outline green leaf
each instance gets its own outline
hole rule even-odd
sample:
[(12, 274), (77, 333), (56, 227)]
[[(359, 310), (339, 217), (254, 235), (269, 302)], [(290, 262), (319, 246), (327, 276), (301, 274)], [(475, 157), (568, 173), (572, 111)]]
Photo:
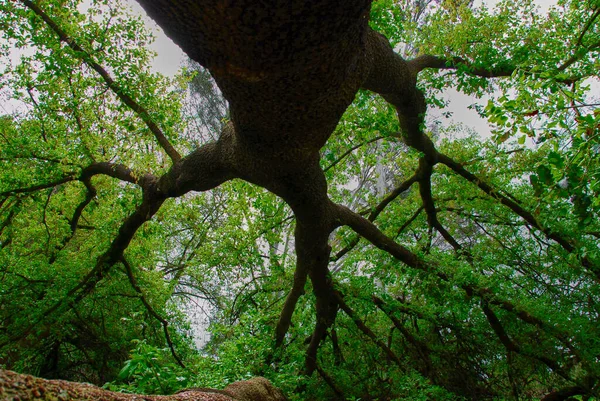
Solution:
[(549, 163), (557, 168), (562, 169), (564, 166), (564, 160), (562, 156), (558, 153), (557, 152), (551, 151), (548, 155), (547, 159)]
[(539, 181), (544, 184), (547, 185), (551, 185), (553, 181), (553, 178), (551, 170), (545, 165), (539, 165), (537, 168), (537, 176), (539, 177)]

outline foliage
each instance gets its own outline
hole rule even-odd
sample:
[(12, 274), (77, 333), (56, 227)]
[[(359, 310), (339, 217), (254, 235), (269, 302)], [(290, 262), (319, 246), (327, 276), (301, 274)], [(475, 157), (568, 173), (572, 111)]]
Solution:
[[(371, 93), (360, 91), (321, 153), (331, 199), (373, 219), (381, 231), (426, 261), (427, 268), (411, 268), (343, 226), (331, 236), (331, 275), (350, 312), (340, 312), (318, 354), (319, 375), (299, 377), (315, 322), (314, 297), (308, 284), (281, 350), (273, 348), (274, 329), (294, 275), (294, 220), (289, 207), (269, 191), (241, 181), (230, 181), (213, 190), (169, 200), (137, 232), (116, 268), (102, 276), (102, 256), (143, 197), (138, 182), (148, 171), (159, 176), (170, 164), (141, 117), (120, 99), (90, 65), (89, 57), (108, 70), (121, 91), (143, 106), (180, 151), (189, 151), (215, 138), (226, 118), (226, 104), (205, 70), (193, 64), (172, 80), (149, 70), (151, 36), (139, 18), (129, 13), (117, 1), (95, 0), (88, 7), (76, 0), (42, 1), (44, 10), (83, 48), (85, 55), (72, 49), (30, 10), (18, 2), (0, 0), (1, 56), (0, 94), (5, 105), (0, 121), (0, 366), (47, 377), (87, 381), (128, 392), (168, 394), (188, 386), (221, 388), (233, 381), (262, 374), (296, 399), (409, 399), (413, 400), (534, 399), (556, 389), (583, 383), (598, 397), (599, 364), (600, 270), (600, 108), (597, 94), (600, 41), (599, 5), (591, 1), (562, 0), (547, 12), (537, 11), (534, 1), (502, 1), (492, 10), (469, 1), (374, 1), (370, 23), (408, 58), (426, 54), (448, 58), (446, 67), (421, 71), (419, 81), (431, 106), (426, 129), (442, 155), (450, 155), (460, 167), (439, 163), (432, 169), (431, 188), (435, 217), (426, 207), (418, 182), (407, 185), (424, 156), (402, 143), (395, 109)], [(475, 97), (471, 107), (492, 126), (489, 136), (435, 117), (450, 87)], [(188, 310), (207, 311), (212, 339), (199, 350), (192, 343)], [(108, 173), (86, 175), (90, 164), (112, 163)], [(481, 70), (504, 73), (490, 79), (475, 73)], [(186, 362), (181, 368), (174, 355)]]
[(172, 362), (169, 350), (165, 348), (161, 349), (147, 344), (144, 340), (134, 340), (135, 347), (132, 351), (130, 357), (125, 363), (117, 377), (118, 381), (126, 381), (126, 384), (112, 383), (105, 384), (104, 388), (114, 391), (118, 391), (130, 393), (161, 394), (170, 394), (182, 388), (188, 387), (189, 382), (188, 373), (179, 366)]

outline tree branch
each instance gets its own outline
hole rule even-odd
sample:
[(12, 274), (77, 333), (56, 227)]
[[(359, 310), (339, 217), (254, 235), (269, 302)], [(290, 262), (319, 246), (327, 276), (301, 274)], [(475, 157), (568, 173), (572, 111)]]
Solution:
[(327, 172), (329, 170), (334, 167), (355, 150), (363, 146), (377, 141), (386, 138), (383, 136), (379, 136), (374, 138), (360, 143), (352, 147), (346, 151), (337, 159), (330, 164), (330, 165), (323, 169), (323, 172)]
[(166, 199), (165, 195), (157, 191), (157, 181), (155, 177), (146, 174), (139, 182), (144, 190), (142, 203), (136, 209), (122, 224), (117, 235), (109, 247), (98, 259), (93, 269), (74, 287), (63, 298), (47, 309), (36, 318), (24, 329), (12, 335), (4, 343), (0, 344), (0, 348), (25, 336), (44, 318), (53, 314), (64, 307), (76, 304), (93, 290), (96, 284), (102, 280), (111, 269), (122, 257), (124, 251), (128, 246), (138, 229), (156, 213)]
[(162, 131), (152, 118), (147, 110), (126, 93), (110, 75), (107, 70), (95, 61), (91, 55), (87, 52), (78, 44), (49, 16), (36, 4), (30, 0), (21, 0), (24, 5), (30, 9), (44, 21), (58, 36), (60, 40), (64, 42), (87, 64), (100, 75), (106, 84), (121, 101), (125, 104), (139, 116), (153, 134), (160, 145), (173, 162), (179, 161), (182, 157), (170, 143)]
[(77, 176), (69, 175), (60, 179), (50, 182), (50, 183), (34, 185), (29, 187), (20, 188), (16, 188), (11, 190), (0, 192), (0, 196), (6, 196), (18, 194), (36, 192), (41, 190), (55, 187), (63, 184), (69, 182), (77, 180)]
[[(490, 195), (495, 193), (490, 187), (481, 183), (478, 179), (445, 155), (439, 154), (431, 140), (423, 133), (422, 126), (426, 105), (423, 95), (416, 87), (416, 73), (407, 62), (395, 54), (388, 42), (381, 38), (369, 37), (375, 63), (372, 67), (368, 78), (363, 85), (367, 89), (377, 92), (396, 108), (404, 142), (409, 146), (423, 153), (427, 162), (432, 165), (438, 162), (449, 164), (452, 169), (457, 169), (463, 177), (488, 190)], [(426, 263), (406, 248), (396, 243), (385, 235), (372, 223), (346, 208), (339, 207), (340, 220), (376, 246), (411, 267), (434, 274), (444, 281), (450, 281), (450, 276), (433, 266)], [(475, 294), (489, 302), (515, 314), (523, 321), (537, 326), (552, 334), (575, 353), (568, 336), (560, 330), (521, 310), (508, 301), (500, 300), (487, 288), (476, 287), (472, 284), (463, 284), (462, 287), (469, 296)], [(511, 205), (521, 212), (525, 212), (518, 204), (504, 196), (496, 195), (503, 204)], [(574, 247), (560, 238), (563, 244), (570, 249)], [(539, 224), (531, 216), (537, 228)]]
[(334, 290), (330, 273), (328, 267), (331, 248), (328, 244), (328, 237), (333, 228), (331, 226), (324, 230), (311, 226), (305, 226), (299, 218), (296, 228), (296, 249), (298, 264), (297, 270), (301, 266), (305, 268), (310, 278), (315, 298), (316, 322), (306, 354), (305, 367), (303, 373), (308, 376), (312, 375), (317, 365), (317, 353), (322, 341), (326, 337), (327, 331), (333, 324), (337, 316), (338, 306), (336, 299), (333, 295)]
[(372, 299), (376, 306), (391, 320), (394, 325), (402, 334), (410, 344), (414, 346), (425, 364), (427, 374), (433, 370), (433, 363), (430, 355), (431, 351), (430, 347), (425, 343), (414, 336), (407, 330), (399, 319), (394, 316), (390, 309), (391, 309), (384, 301), (373, 294)]
[(417, 209), (409, 219), (405, 221), (401, 227), (397, 230), (396, 235), (395, 237), (399, 236), (403, 231), (415, 221), (424, 209), (423, 205)]
[(594, 22), (600, 15), (600, 7), (597, 7), (595, 11), (586, 23), (579, 36), (576, 43), (576, 47), (578, 47), (582, 45), (584, 36), (590, 28)]
[(571, 397), (577, 395), (581, 395), (586, 393), (585, 389), (579, 386), (573, 386), (571, 387), (563, 388), (563, 389), (551, 392), (541, 399), (541, 401), (565, 401)]
[(435, 228), (442, 236), (454, 249), (458, 253), (462, 253), (462, 247), (455, 239), (445, 228), (438, 219), (437, 212), (433, 198), (431, 184), (431, 177), (433, 173), (433, 163), (431, 163), (427, 157), (421, 157), (419, 161), (419, 171), (421, 172), (419, 182), (420, 197), (421, 197), (423, 203), (423, 207), (427, 215), (428, 224), (433, 228)]
[(11, 189), (6, 191), (0, 192), (0, 196), (5, 196), (25, 193), (29, 193), (59, 186), (68, 182), (79, 181), (85, 182), (95, 175), (105, 175), (135, 184), (139, 184), (145, 178), (153, 177), (149, 174), (138, 176), (130, 169), (124, 165), (107, 162), (96, 162), (84, 167), (79, 175), (74, 174), (70, 174), (64, 177), (48, 183), (35, 185), (27, 187)]
[(87, 190), (85, 198), (78, 206), (72, 216), (70, 223), (70, 227), (72, 235), (74, 234), (77, 228), (80, 217), (81, 218), (83, 211), (89, 204), (94, 198), (97, 194), (95, 187), (91, 183), (90, 179), (84, 179), (83, 182)]
[(377, 337), (373, 331), (366, 326), (366, 325), (357, 315), (345, 302), (341, 294), (337, 291), (335, 291), (334, 294), (340, 307), (353, 321), (359, 330), (361, 331), (368, 337), (395, 363), (399, 366), (401, 370), (405, 370), (400, 360), (396, 354), (385, 344), (380, 340)]
[[(510, 66), (504, 66), (492, 68), (473, 67), (470, 62), (460, 57), (451, 57), (447, 58), (430, 55), (421, 55), (407, 62), (412, 71), (416, 74), (427, 68), (438, 69), (450, 69), (455, 70), (464, 69), (467, 74), (484, 78), (493, 78), (510, 77), (516, 71), (516, 67)], [(581, 58), (582, 54), (576, 54), (555, 70), (559, 72), (564, 70)], [(568, 85), (572, 84), (580, 78), (574, 77), (558, 79), (555, 81)], [(597, 43), (586, 50), (590, 50), (599, 45)], [(537, 76), (536, 74), (530, 73), (532, 75)]]
[(128, 394), (109, 391), (86, 383), (79, 383), (62, 380), (48, 380), (18, 373), (7, 370), (0, 369), (0, 395), (2, 399), (27, 401), (48, 400), (89, 401), (187, 401), (191, 400), (204, 401), (257, 401), (256, 394), (260, 394), (260, 401), (285, 401), (286, 397), (280, 390), (271, 384), (268, 380), (261, 377), (256, 377), (249, 380), (235, 382), (230, 384), (222, 390), (199, 388), (191, 388), (172, 395), (166, 396)]
[(512, 67), (502, 67), (489, 69), (478, 67), (473, 67), (470, 62), (460, 57), (452, 57), (448, 58), (429, 55), (422, 55), (406, 62), (414, 73), (418, 73), (425, 69), (431, 68), (436, 69), (458, 69), (463, 68), (471, 75), (487, 78), (506, 77), (511, 76), (515, 69)]
[[(575, 253), (577, 250), (575, 245), (568, 239), (559, 233), (551, 230), (545, 227), (529, 212), (522, 207), (516, 202), (503, 195), (498, 191), (482, 180), (468, 171), (458, 163), (449, 157), (440, 153), (439, 156), (439, 161), (453, 170), (453, 171), (478, 187), (489, 196), (498, 200), (501, 204), (505, 205), (529, 224), (539, 230), (547, 237), (553, 240), (569, 253)], [(580, 260), (583, 266), (587, 268), (593, 275), (596, 281), (600, 283), (600, 269), (586, 256), (580, 256)]]
[(481, 306), (484, 313), (492, 329), (506, 349), (509, 351), (515, 352), (539, 361), (545, 364), (549, 368), (567, 381), (574, 381), (565, 370), (555, 361), (544, 355), (538, 355), (522, 348), (509, 337), (500, 321), (486, 301), (482, 301)]
[(597, 48), (600, 47), (600, 41), (598, 41), (586, 47), (584, 51), (576, 51), (573, 55), (557, 68), (557, 71), (563, 71), (583, 58), (589, 51)]
[(82, 170), (79, 180), (84, 181), (92, 176), (101, 174), (109, 176), (117, 179), (135, 184), (139, 184), (144, 175), (137, 175), (135, 172), (125, 165), (108, 162), (95, 162)]
[(81, 218), (83, 211), (88, 204), (93, 200), (97, 193), (95, 187), (91, 183), (90, 177), (85, 177), (82, 181), (86, 187), (87, 191), (84, 199), (77, 207), (73, 214), (73, 216), (70, 221), (70, 233), (67, 237), (63, 238), (60, 244), (56, 248), (50, 257), (48, 263), (53, 264), (56, 260), (59, 254), (68, 244), (75, 235), (78, 225), (79, 219)]
[[(418, 179), (419, 174), (417, 170), (415, 174), (400, 184), (391, 192), (376, 206), (372, 210), (368, 218), (369, 221), (374, 221), (389, 204), (401, 194), (408, 190)], [(357, 236), (330, 260), (334, 262), (340, 259), (357, 245), (360, 239), (361, 238)], [(411, 222), (419, 215), (418, 214), (408, 221)]]
[(335, 383), (329, 374), (322, 369), (318, 364), (316, 368), (319, 374), (327, 384), (334, 392), (336, 396), (340, 399), (347, 399), (342, 391)]
[[(426, 262), (405, 247), (397, 243), (385, 235), (371, 222), (347, 208), (343, 206), (338, 205), (339, 211), (339, 217), (343, 224), (350, 226), (352, 229), (365, 238), (378, 248), (388, 253), (410, 267), (427, 272), (436, 276), (443, 281), (452, 282), (452, 276), (441, 271), (434, 265)], [(463, 284), (459, 286), (470, 296), (476, 295), (491, 304), (496, 305), (507, 311), (515, 314), (518, 318), (527, 323), (538, 327), (558, 339), (575, 354), (577, 354), (570, 340), (568, 335), (559, 328), (540, 319), (521, 309), (509, 301), (501, 299), (488, 288), (483, 287), (479, 287), (473, 284)]]
[[(338, 212), (340, 221), (344, 224), (350, 227), (361, 236), (369, 241), (377, 247), (389, 253), (396, 258), (409, 266), (418, 269), (428, 271), (429, 266), (408, 249), (392, 240), (380, 231), (372, 222), (352, 211), (348, 208), (338, 204)], [(444, 276), (445, 280), (448, 277)]]
[(17, 198), (17, 199), (13, 204), (8, 206), (9, 212), (7, 216), (0, 224), (0, 236), (3, 233), (5, 228), (9, 226), (12, 222), (16, 214), (15, 208), (16, 210), (20, 205), (22, 201), (21, 200)]

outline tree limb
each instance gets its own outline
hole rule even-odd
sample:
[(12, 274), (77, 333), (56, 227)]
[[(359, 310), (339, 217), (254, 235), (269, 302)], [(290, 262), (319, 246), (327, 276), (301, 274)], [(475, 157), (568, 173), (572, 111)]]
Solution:
[(431, 357), (431, 349), (428, 344), (418, 339), (407, 330), (399, 319), (394, 316), (390, 309), (391, 309), (384, 301), (373, 294), (372, 299), (376, 306), (391, 320), (393, 324), (402, 334), (410, 344), (414, 346), (420, 356), (425, 364), (426, 368), (426, 374), (429, 374), (433, 369), (433, 363)]
[[(407, 61), (412, 71), (416, 74), (427, 68), (436, 69), (450, 69), (455, 70), (460, 69), (464, 69), (467, 74), (484, 78), (493, 78), (510, 77), (515, 72), (517, 68), (513, 66), (503, 66), (492, 68), (473, 67), (471, 62), (460, 57), (441, 57), (430, 55), (421, 55), (411, 60)], [(557, 69), (558, 72), (562, 71), (580, 59), (582, 55), (578, 54), (573, 56)], [(572, 84), (580, 78), (574, 77), (556, 79), (556, 81), (567, 85)], [(598, 45), (588, 48), (589, 51)]]
[(379, 340), (373, 331), (366, 326), (366, 325), (357, 315), (345, 302), (341, 294), (337, 291), (334, 292), (335, 296), (340, 307), (353, 321), (357, 327), (361, 331), (375, 343), (400, 369), (404, 370), (402, 363), (398, 357), (386, 344)]
[(343, 392), (339, 388), (335, 383), (329, 374), (328, 375), (326, 371), (324, 371), (318, 364), (316, 368), (319, 374), (327, 384), (334, 392), (339, 399), (346, 399)]
[[(79, 175), (74, 174), (70, 174), (64, 177), (48, 183), (35, 185), (27, 187), (11, 189), (6, 191), (0, 192), (0, 196), (5, 196), (24, 193), (29, 193), (59, 186), (68, 182), (79, 181), (85, 182), (95, 175), (105, 175), (135, 184), (139, 184), (141, 179), (145, 176), (138, 177), (131, 169), (121, 164), (117, 164), (109, 162), (95, 162), (86, 167), (84, 167)], [(148, 177), (151, 175), (145, 175)]]
[(415, 73), (418, 73), (425, 69), (431, 68), (436, 69), (455, 69), (464, 68), (469, 74), (485, 78), (506, 77), (511, 76), (515, 69), (512, 67), (501, 67), (489, 69), (478, 67), (472, 67), (470, 62), (460, 57), (452, 57), (448, 58), (429, 55), (422, 55), (406, 62)]
[(150, 401), (286, 401), (285, 395), (265, 378), (257, 377), (248, 380), (235, 382), (230, 384), (222, 390), (199, 388), (191, 388), (169, 396), (141, 395), (120, 393), (106, 390), (89, 384), (72, 382), (61, 380), (47, 380), (6, 370), (0, 369), (0, 399), (5, 400), (36, 401), (43, 400), (96, 401), (137, 401), (141, 400)]
[(347, 150), (338, 158), (330, 164), (330, 165), (323, 169), (324, 172), (326, 172), (332, 168), (334, 167), (355, 150), (365, 145), (376, 142), (377, 141), (386, 138), (383, 136), (378, 136), (374, 138), (360, 143), (354, 146), (353, 146)]
[(507, 350), (535, 359), (542, 362), (549, 368), (567, 381), (573, 381), (569, 374), (555, 361), (544, 355), (539, 355), (528, 351), (519, 346), (516, 342), (509, 337), (500, 321), (486, 301), (481, 302), (482, 309), (492, 329)]
[[(449, 157), (440, 153), (439, 156), (439, 161), (447, 166), (459, 175), (478, 187), (489, 196), (498, 200), (501, 204), (505, 205), (529, 224), (543, 233), (544, 235), (553, 240), (569, 253), (576, 253), (577, 249), (573, 242), (562, 235), (543, 226), (535, 217), (516, 202), (510, 199), (473, 174), (468, 171), (458, 163)], [(595, 280), (600, 283), (600, 269), (586, 256), (580, 256), (580, 260), (583, 266), (587, 268), (592, 273)]]
[(586, 23), (579, 36), (578, 37), (577, 41), (575, 46), (578, 47), (582, 45), (584, 36), (590, 28), (594, 22), (600, 15), (600, 7), (597, 6), (596, 10), (594, 12), (591, 16)]
[[(376, 206), (372, 210), (368, 218), (369, 221), (374, 221), (389, 204), (401, 194), (408, 190), (418, 179), (419, 173), (415, 172), (411, 177), (404, 181), (391, 192)], [(358, 236), (353, 239), (330, 260), (334, 262), (340, 259), (357, 245), (360, 239)], [(411, 223), (418, 214), (418, 213), (409, 220)]]
[[(338, 205), (341, 221), (380, 249), (388, 253), (410, 267), (427, 272), (436, 276), (440, 279), (447, 282), (451, 282), (453, 277), (449, 274), (441, 271), (435, 265), (426, 262), (408, 249), (392, 240), (383, 233), (371, 222), (347, 208), (343, 206)], [(559, 328), (540, 319), (521, 309), (509, 301), (501, 299), (488, 288), (477, 286), (473, 284), (463, 284), (460, 286), (469, 296), (476, 295), (483, 299), (491, 304), (496, 305), (507, 311), (515, 314), (518, 318), (527, 323), (538, 327), (558, 339), (574, 353), (577, 354), (567, 334)]]
[(55, 187), (63, 184), (69, 182), (77, 180), (77, 176), (69, 175), (60, 179), (53, 181), (49, 183), (35, 185), (28, 187), (20, 188), (16, 188), (11, 190), (0, 192), (0, 196), (6, 196), (18, 194), (36, 192), (41, 190)]
[(432, 193), (431, 177), (433, 173), (433, 164), (425, 157), (421, 157), (419, 161), (419, 171), (421, 172), (419, 182), (419, 186), (420, 196), (423, 203), (423, 207), (426, 213), (428, 222), (431, 228), (435, 228), (442, 236), (455, 250), (458, 254), (462, 252), (462, 247), (450, 233), (446, 229), (441, 223), (438, 218), (434, 200)]
[(577, 395), (585, 394), (586, 393), (585, 389), (579, 386), (571, 386), (573, 387), (562, 388), (564, 389), (554, 391), (546, 395), (541, 401), (565, 401), (571, 397)]
[(83, 211), (87, 206), (95, 197), (97, 193), (96, 189), (91, 183), (90, 179), (84, 179), (83, 182), (86, 187), (87, 191), (86, 190), (86, 195), (83, 201), (79, 204), (74, 212), (70, 222), (70, 227), (72, 235), (74, 234), (77, 228), (80, 217), (81, 218)]
[(64, 307), (69, 306), (78, 302), (85, 297), (94, 289), (95, 285), (103, 279), (115, 263), (121, 259), (124, 251), (128, 246), (138, 229), (157, 212), (167, 197), (158, 192), (156, 186), (157, 181), (155, 177), (147, 175), (142, 178), (140, 184), (144, 189), (144, 197), (142, 202), (130, 216), (122, 223), (117, 235), (109, 247), (98, 259), (94, 267), (87, 275), (60, 300), (47, 309), (36, 318), (24, 329), (10, 336), (4, 343), (0, 344), (0, 348), (29, 334), (36, 324), (48, 316), (53, 314)]
[(326, 337), (327, 331), (333, 324), (336, 318), (338, 310), (337, 300), (333, 295), (334, 290), (330, 273), (328, 267), (331, 248), (328, 244), (328, 238), (331, 228), (325, 231), (303, 226), (301, 219), (297, 222), (296, 249), (298, 266), (304, 265), (311, 280), (315, 298), (316, 322), (306, 354), (305, 367), (303, 373), (310, 377), (317, 367), (317, 353), (322, 341)]
[(85, 197), (83, 201), (79, 204), (74, 212), (72, 217), (70, 221), (70, 234), (66, 237), (62, 239), (60, 244), (56, 248), (50, 257), (48, 263), (53, 264), (56, 260), (60, 252), (67, 246), (70, 241), (75, 235), (78, 225), (79, 219), (81, 218), (83, 211), (88, 204), (93, 200), (97, 193), (96, 188), (91, 184), (91, 180), (88, 176), (82, 180), (87, 190)]

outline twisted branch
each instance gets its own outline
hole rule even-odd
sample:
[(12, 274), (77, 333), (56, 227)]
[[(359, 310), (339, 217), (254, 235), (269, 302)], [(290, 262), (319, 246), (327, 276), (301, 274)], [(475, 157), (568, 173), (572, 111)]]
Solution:
[(147, 300), (141, 288), (137, 282), (133, 274), (133, 270), (131, 266), (124, 256), (121, 257), (121, 262), (124, 266), (129, 281), (134, 290), (138, 293), (141, 301), (147, 310), (154, 318), (160, 322), (163, 328), (165, 337), (173, 357), (182, 368), (185, 368), (185, 366), (181, 359), (177, 354), (170, 336), (168, 328), (169, 322), (157, 313)]

